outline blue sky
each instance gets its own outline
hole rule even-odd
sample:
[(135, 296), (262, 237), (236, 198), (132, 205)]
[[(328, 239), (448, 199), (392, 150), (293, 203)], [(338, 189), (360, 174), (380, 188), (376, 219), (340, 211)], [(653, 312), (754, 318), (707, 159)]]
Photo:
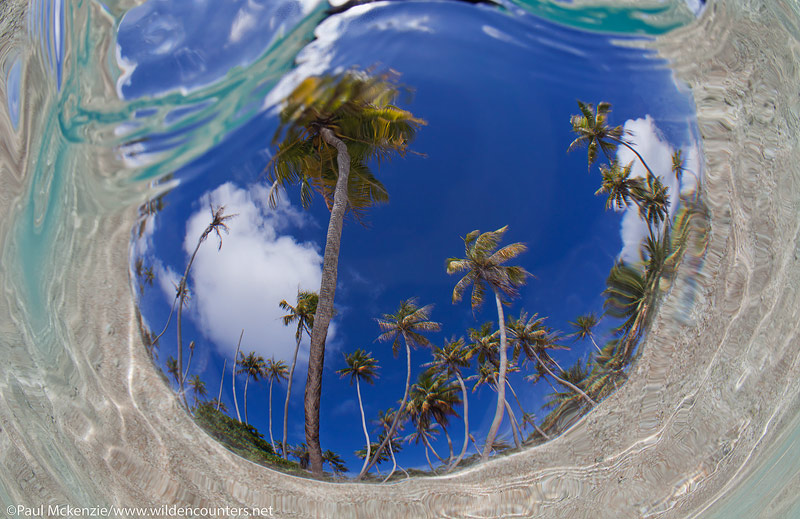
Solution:
[[(599, 184), (598, 170), (587, 173), (585, 152), (565, 153), (571, 139), (569, 116), (577, 111), (575, 99), (613, 103), (612, 124), (626, 124), (651, 165), (662, 164), (672, 148), (684, 147), (696, 162), (694, 110), (686, 88), (677, 86), (666, 64), (648, 51), (613, 43), (621, 37), (586, 33), (553, 24), (528, 15), (452, 2), (363, 5), (325, 21), (315, 30), (316, 39), (299, 54), (296, 67), (265, 97), (263, 109), (174, 175), (179, 185), (165, 197), (166, 207), (132, 245), (132, 254), (156, 270), (156, 282), (139, 296), (145, 321), (158, 332), (165, 322), (174, 288), (200, 233), (209, 220), (208, 197), (237, 213), (220, 251), (214, 236), (201, 248), (189, 283), (194, 295), (184, 318), (184, 342), (198, 341), (191, 372), (199, 374), (216, 397), (223, 359), (232, 357), (241, 328), (246, 329), (242, 349), (290, 361), (294, 332), (279, 323), (279, 299), (293, 301), (297, 288), (317, 290), (328, 213), (319, 197), (310, 211), (300, 210), (298, 192), (290, 190), (275, 211), (265, 205), (267, 187), (261, 172), (270, 156), (276, 121), (275, 103), (304, 76), (354, 67), (392, 68), (415, 93), (403, 106), (427, 121), (412, 148), (426, 156), (409, 155), (384, 164), (379, 173), (390, 194), (390, 202), (369, 210), (365, 227), (350, 219), (344, 226), (336, 299), (337, 313), (327, 347), (322, 402), (322, 447), (340, 453), (352, 471), (361, 466), (352, 453), (364, 445), (354, 387), (334, 373), (344, 366), (343, 354), (362, 348), (372, 352), (381, 366), (376, 386), (362, 389), (368, 421), (403, 397), (405, 358), (393, 358), (389, 345), (373, 342), (379, 331), (374, 319), (395, 310), (402, 299), (418, 296), (420, 304), (436, 304), (431, 318), (443, 324), (443, 332), (429, 336), (435, 345), (497, 316), (491, 301), (474, 317), (467, 303), (452, 306), (450, 299), (457, 278), (445, 274), (445, 258), (464, 255), (462, 236), (476, 228), (485, 231), (510, 225), (504, 243), (525, 242), (530, 249), (517, 261), (534, 275), (507, 313), (517, 315), (521, 309), (549, 316), (549, 326), (567, 332), (567, 321), (589, 311), (601, 313), (605, 277), (627, 240), (633, 244), (642, 231), (633, 217), (604, 211), (604, 200), (593, 195)], [(118, 54), (130, 72), (119, 78), (118, 89), (127, 97), (146, 97), (181, 88), (200, 89), (220, 79), (231, 66), (245, 66), (280, 33), (281, 22), (295, 22), (310, 6), (297, 5), (258, 11), (256, 27), (276, 28), (230, 43), (231, 27), (238, 14), (203, 11), (216, 22), (199, 34), (184, 29), (181, 41), (168, 41), (145, 20), (151, 15), (191, 28), (200, 23), (169, 2), (150, 2), (146, 11), (121, 24)], [(303, 442), (302, 407), (307, 339), (301, 351), (290, 410), (289, 442)], [(471, 431), (480, 442), (488, 429), (494, 407), (493, 393), (486, 387), (470, 396)], [(548, 384), (531, 385), (518, 374), (510, 378), (527, 410), (538, 414)], [(250, 384), (250, 420), (267, 436), (266, 383)], [(407, 446), (397, 460), (407, 468), (425, 465), (422, 446)], [(198, 70), (175, 74), (174, 55), (202, 55)], [(556, 357), (567, 364), (588, 354), (591, 344), (569, 343), (573, 349)], [(279, 438), (284, 386), (274, 394), (273, 433)], [(159, 364), (174, 354), (174, 325), (162, 340)], [(412, 351), (414, 367), (430, 360), (428, 351)], [(228, 371), (222, 400), (234, 410)], [(453, 418), (451, 437), (462, 438), (464, 428)]]

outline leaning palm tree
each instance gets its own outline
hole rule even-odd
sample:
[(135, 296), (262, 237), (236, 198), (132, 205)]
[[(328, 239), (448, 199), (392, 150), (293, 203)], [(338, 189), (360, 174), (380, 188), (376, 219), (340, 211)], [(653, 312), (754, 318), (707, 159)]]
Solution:
[[(431, 471), (435, 470), (429, 456), (429, 452), (433, 452), (436, 458), (442, 463), (444, 462), (432, 445), (431, 441), (438, 433), (439, 425), (429, 420), (411, 420), (415, 427), (414, 431), (408, 435), (405, 439), (409, 443), (413, 441), (417, 445), (421, 440), (425, 449), (425, 455)], [(419, 413), (415, 413), (411, 416), (419, 416)]]
[(246, 357), (240, 351), (240, 358), (238, 363), (240, 367), (237, 373), (244, 374), (246, 375), (246, 379), (244, 389), (244, 401), (245, 423), (249, 425), (247, 409), (247, 396), (249, 380), (252, 378), (256, 382), (264, 375), (265, 363), (263, 357), (257, 354), (254, 351), (249, 353)]
[(366, 470), (370, 459), (371, 444), (368, 433), (360, 389), (360, 381), (362, 380), (370, 384), (374, 384), (374, 379), (377, 378), (378, 363), (371, 355), (363, 350), (359, 349), (354, 352), (345, 356), (346, 368), (341, 369), (336, 372), (342, 377), (349, 376), (351, 385), (355, 379), (363, 430), (366, 440), (366, 454), (361, 472), (362, 475)]
[(296, 346), (288, 378), (287, 392), (284, 406), (283, 429), (283, 434), (282, 443), (284, 447), (283, 452), (284, 459), (288, 459), (288, 453), (286, 448), (287, 438), (288, 410), (293, 381), (293, 374), (296, 366), (296, 362), (302, 337), (304, 330), (309, 336), (314, 323), (314, 315), (317, 309), (318, 299), (318, 294), (314, 292), (298, 290), (297, 297), (297, 302), (295, 306), (290, 305), (286, 300), (282, 300), (279, 304), (280, 308), (289, 312), (281, 318), (285, 326), (297, 322), (296, 335)]
[[(475, 380), (472, 391), (474, 392), (483, 385), (489, 386), (493, 391), (497, 392), (498, 388), (498, 378), (499, 368), (490, 362), (485, 362), (478, 365), (478, 372), (465, 380), (470, 381)], [(504, 395), (503, 406), (509, 417), (514, 442), (517, 447), (521, 447), (521, 439), (520, 441), (521, 430), (514, 414), (507, 400)], [(519, 370), (514, 364), (507, 366), (507, 373)], [(506, 385), (513, 390), (506, 377)]]
[(407, 375), (403, 399), (399, 407), (400, 412), (395, 415), (394, 421), (386, 437), (373, 456), (373, 459), (359, 475), (357, 480), (365, 474), (375, 463), (391, 437), (392, 438), (403, 413), (408, 400), (411, 372), (411, 347), (431, 346), (430, 341), (421, 333), (440, 331), (441, 324), (430, 320), (430, 315), (433, 305), (419, 307), (415, 297), (401, 302), (397, 311), (393, 314), (384, 314), (382, 318), (376, 320), (382, 332), (376, 340), (382, 342), (391, 342), (393, 354), (397, 356), (399, 352), (401, 338), (405, 346), (407, 357)]
[[(375, 445), (376, 449), (383, 440), (390, 430), (394, 420), (397, 411), (393, 409), (387, 409), (386, 411), (378, 410), (378, 418), (371, 423), (379, 426), (378, 441)], [(398, 467), (395, 455), (400, 449), (399, 439), (399, 433), (403, 427), (402, 423), (398, 425), (393, 437), (387, 444), (388, 449), (393, 465), (392, 469), (382, 482), (386, 482), (391, 477)], [(400, 468), (408, 475), (408, 474), (401, 466)]]
[(457, 283), (453, 291), (453, 303), (459, 302), (468, 286), (472, 284), (471, 304), (473, 312), (482, 304), (487, 287), (494, 293), (497, 309), (500, 334), (498, 397), (495, 416), (488, 433), (482, 459), (488, 459), (493, 443), (503, 417), (505, 397), (505, 382), (507, 363), (507, 344), (502, 295), (512, 298), (517, 296), (519, 287), (523, 285), (530, 274), (523, 267), (503, 265), (508, 261), (516, 257), (528, 248), (522, 243), (514, 243), (496, 250), (508, 227), (504, 226), (496, 231), (481, 233), (477, 230), (471, 232), (464, 238), (466, 258), (449, 258), (445, 266), (448, 274), (466, 271), (465, 275)]
[(567, 335), (573, 337), (577, 340), (581, 340), (588, 337), (598, 352), (599, 353), (603, 353), (595, 340), (593, 330), (598, 325), (599, 321), (597, 317), (594, 313), (587, 313), (589, 314), (580, 315), (573, 321), (568, 322), (574, 331), (571, 334)]
[(277, 380), (280, 385), (280, 380), (286, 380), (288, 376), (288, 369), (284, 361), (280, 360), (276, 361), (273, 357), (266, 361), (266, 364), (263, 370), (263, 374), (269, 381), (269, 401), (268, 405), (270, 442), (274, 451), (277, 452), (274, 441), (272, 431), (272, 397), (273, 383)]
[(268, 180), (274, 184), (269, 197), (272, 205), (276, 204), (278, 188), (300, 183), (302, 204), (306, 207), (310, 206), (313, 190), (321, 193), (330, 211), (330, 217), (324, 252), (322, 278), (319, 293), (319, 303), (311, 336), (305, 399), (305, 427), (312, 472), (322, 474), (322, 453), (319, 441), (319, 415), (325, 341), (333, 314), (340, 242), (345, 213), (350, 209), (357, 212), (376, 202), (388, 200), (386, 190), (369, 169), (368, 162), (388, 159), (394, 154), (404, 155), (418, 128), (426, 122), (393, 105), (401, 90), (388, 74), (371, 77), (351, 71), (338, 76), (313, 77), (305, 80), (288, 96), (280, 115), (281, 123), (273, 142), (280, 142), (276, 154), (267, 166)]
[(601, 186), (595, 193), (596, 196), (603, 194), (607, 195), (605, 210), (613, 209), (620, 209), (628, 207), (631, 202), (638, 204), (638, 199), (634, 196), (634, 192), (641, 187), (642, 179), (638, 178), (631, 178), (633, 162), (628, 163), (625, 167), (620, 168), (618, 161), (615, 159), (610, 162), (610, 167), (602, 166), (600, 168), (602, 179)]
[(605, 313), (613, 317), (625, 320), (613, 330), (624, 337), (624, 358), (628, 359), (634, 343), (640, 335), (649, 313), (650, 301), (648, 284), (646, 279), (640, 271), (632, 266), (619, 261), (611, 270), (606, 282), (607, 287), (603, 293), (605, 297), (604, 305)]
[(588, 151), (588, 169), (597, 159), (598, 149), (602, 151), (608, 160), (612, 161), (611, 155), (616, 151), (618, 145), (623, 145), (632, 151), (639, 159), (650, 175), (653, 175), (652, 171), (639, 153), (624, 137), (626, 132), (621, 126), (609, 127), (606, 121), (611, 110), (611, 104), (607, 102), (599, 102), (595, 111), (593, 104), (584, 103), (577, 100), (581, 114), (571, 116), (572, 131), (578, 135), (569, 146), (568, 152), (587, 145)]
[(579, 386), (585, 386), (589, 380), (590, 374), (588, 369), (578, 360), (574, 365), (561, 372), (557, 382), (569, 388), (565, 391), (554, 391), (546, 396), (547, 400), (543, 408), (551, 410), (545, 418), (542, 425), (547, 428), (551, 428), (562, 423), (567, 419), (572, 419), (586, 411), (586, 403), (573, 388)]
[(633, 196), (637, 201), (640, 217), (647, 223), (651, 238), (654, 239), (655, 234), (654, 229), (658, 229), (661, 222), (665, 221), (668, 215), (669, 196), (667, 186), (664, 185), (659, 178), (652, 175), (648, 175), (644, 182), (640, 183), (633, 191)]
[(188, 291), (187, 284), (188, 277), (193, 263), (201, 245), (206, 240), (210, 233), (215, 232), (219, 239), (218, 249), (221, 249), (222, 243), (222, 236), (220, 230), (228, 234), (229, 228), (225, 222), (238, 215), (224, 215), (224, 205), (214, 208), (211, 204), (209, 205), (212, 216), (212, 220), (207, 226), (199, 238), (195, 248), (188, 262), (183, 275), (178, 285), (176, 298), (178, 299), (176, 320), (177, 328), (177, 341), (178, 357), (177, 362), (179, 369), (180, 377), (179, 384), (180, 392), (183, 396), (184, 390), (183, 358), (182, 335), (182, 313)]
[(449, 469), (451, 470), (457, 466), (463, 458), (467, 450), (469, 439), (468, 400), (466, 387), (461, 370), (469, 367), (470, 363), (468, 351), (463, 338), (456, 339), (455, 337), (448, 341), (446, 339), (442, 348), (434, 348), (433, 353), (434, 361), (422, 365), (425, 367), (431, 367), (437, 370), (440, 375), (447, 376), (455, 376), (461, 389), (464, 415), (464, 440), (462, 445), (462, 449), (457, 458), (450, 464)]

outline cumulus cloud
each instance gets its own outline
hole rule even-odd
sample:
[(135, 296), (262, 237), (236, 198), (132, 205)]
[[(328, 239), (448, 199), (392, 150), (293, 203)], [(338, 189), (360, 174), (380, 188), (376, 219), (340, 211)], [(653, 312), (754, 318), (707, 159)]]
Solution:
[[(678, 200), (677, 193), (696, 187), (699, 162), (699, 151), (695, 145), (682, 149), (687, 171), (683, 176), (680, 187), (671, 169), (671, 159), (674, 149), (667, 141), (649, 114), (643, 119), (627, 120), (623, 128), (630, 133), (629, 138), (651, 169), (669, 189), (670, 198), (668, 210), (670, 215), (674, 213)], [(621, 226), (621, 237), (624, 244), (619, 257), (626, 262), (636, 262), (641, 260), (640, 251), (640, 244), (648, 234), (647, 226), (638, 215), (638, 208), (632, 204), (625, 212)], [(647, 173), (646, 169), (631, 150), (621, 145), (616, 154), (621, 166), (633, 161), (632, 177), (645, 178)]]
[[(227, 221), (231, 233), (223, 234), (223, 248), (217, 249), (218, 239), (213, 233), (200, 248), (192, 267), (189, 284), (191, 296), (189, 314), (203, 334), (214, 343), (221, 354), (232, 357), (241, 329), (245, 330), (241, 348), (246, 352), (253, 351), (263, 356), (290, 361), (295, 346), (294, 329), (283, 325), (280, 318), (285, 313), (277, 305), (282, 298), (294, 303), (298, 289), (317, 290), (320, 284), (322, 256), (314, 243), (296, 241), (292, 236), (280, 233), (290, 226), (302, 226), (308, 223), (305, 216), (284, 201), (276, 210), (268, 207), (268, 189), (262, 186), (241, 189), (228, 182), (200, 198), (197, 211), (188, 219), (183, 246), (187, 259), (195, 249), (198, 238), (210, 221), (209, 199), (214, 206), (225, 205), (225, 214), (238, 214), (235, 218)], [(302, 363), (307, 358), (302, 347), (298, 360)], [(171, 292), (174, 298), (174, 287), (169, 286)]]

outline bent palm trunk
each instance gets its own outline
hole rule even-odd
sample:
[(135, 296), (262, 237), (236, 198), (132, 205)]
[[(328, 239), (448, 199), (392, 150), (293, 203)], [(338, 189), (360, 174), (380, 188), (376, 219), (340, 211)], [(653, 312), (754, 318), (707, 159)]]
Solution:
[(502, 303), (498, 290), (494, 289), (495, 296), (498, 314), (498, 320), (501, 338), (500, 347), (500, 363), (498, 376), (497, 399), (496, 411), (494, 418), (487, 436), (483, 452), (481, 457), (483, 461), (487, 460), (492, 449), (496, 435), (498, 431), (503, 417), (505, 396), (507, 361), (507, 342)]
[(308, 371), (304, 402), (305, 432), (311, 470), (315, 475), (322, 475), (322, 452), (319, 439), (319, 420), (322, 376), (324, 361), (324, 351), (328, 328), (333, 315), (334, 301), (338, 267), (338, 260), (343, 222), (348, 202), (347, 197), (347, 189), (350, 166), (350, 155), (344, 142), (337, 138), (329, 128), (321, 128), (320, 135), (325, 142), (337, 149), (338, 175), (330, 217), (323, 260), (323, 267), (318, 306), (314, 320), (314, 325), (311, 334)]
[(543, 363), (534, 350), (534, 354), (537, 360), (551, 377), (560, 383), (568, 387), (577, 393), (588, 402), (594, 407), (597, 403), (586, 394), (586, 393), (576, 386), (568, 381), (561, 378), (554, 374), (547, 365), (548, 364)]
[(366, 424), (365, 420), (365, 416), (363, 408), (359, 382), (358, 377), (356, 377), (357, 394), (358, 396), (359, 404), (361, 415), (363, 431), (365, 436), (366, 442), (366, 453), (364, 461), (364, 464), (362, 468), (362, 473), (367, 465), (370, 459), (371, 445)]
[(234, 400), (235, 407), (237, 416), (237, 420), (241, 423), (241, 419), (238, 405), (238, 401), (235, 386), (236, 369), (238, 362), (238, 357), (240, 349), (241, 342), (243, 335), (243, 329), (242, 329), (239, 340), (237, 344), (237, 348), (234, 356), (234, 360), (232, 372), (232, 388)]
[(464, 412), (464, 440), (461, 452), (453, 463), (451, 464), (450, 469), (451, 470), (457, 466), (463, 458), (466, 452), (468, 446), (469, 436), (468, 405), (467, 394), (466, 387), (460, 374), (456, 372), (456, 376), (459, 382), (462, 391)]

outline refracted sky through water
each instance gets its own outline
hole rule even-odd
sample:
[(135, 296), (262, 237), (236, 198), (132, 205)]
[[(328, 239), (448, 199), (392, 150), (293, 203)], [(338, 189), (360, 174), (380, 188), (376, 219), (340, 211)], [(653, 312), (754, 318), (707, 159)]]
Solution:
[[(624, 124), (640, 152), (656, 171), (670, 172), (671, 152), (682, 149), (689, 169), (683, 188), (691, 188), (700, 166), (692, 100), (664, 62), (637, 45), (642, 41), (604, 32), (585, 32), (540, 18), (509, 4), (508, 8), (454, 2), (366, 4), (325, 19), (314, 31), (315, 39), (297, 55), (297, 65), (264, 97), (263, 106), (230, 133), (215, 136), (207, 152), (169, 176), (163, 208), (132, 235), (132, 269), (138, 259), (155, 274), (151, 285), (136, 275), (133, 283), (145, 324), (157, 334), (165, 324), (185, 265), (210, 217), (209, 202), (236, 214), (219, 250), (215, 235), (200, 248), (189, 279), (191, 297), (183, 322), (184, 343), (197, 342), (189, 375), (199, 374), (212, 398), (217, 395), (224, 359), (229, 363), (221, 399), (233, 414), (229, 367), (242, 328), (242, 350), (290, 362), (295, 330), (280, 323), (279, 300), (294, 302), (297, 289), (318, 290), (328, 212), (319, 196), (310, 211), (300, 209), (298, 191), (288, 191), (275, 211), (267, 207), (268, 188), (263, 170), (274, 151), (271, 141), (277, 125), (278, 103), (303, 77), (355, 68), (397, 71), (401, 82), (414, 92), (399, 104), (427, 121), (411, 148), (417, 152), (381, 165), (379, 175), (390, 195), (390, 203), (370, 208), (363, 225), (349, 218), (343, 233), (335, 316), (327, 344), (322, 406), (321, 446), (340, 454), (351, 471), (361, 466), (353, 451), (364, 447), (356, 390), (334, 372), (344, 366), (343, 355), (360, 348), (370, 351), (381, 366), (375, 386), (362, 387), (367, 421), (402, 398), (405, 378), (405, 359), (392, 357), (390, 345), (374, 342), (380, 331), (373, 319), (394, 311), (401, 300), (416, 296), (421, 304), (435, 304), (431, 318), (442, 323), (442, 331), (429, 336), (435, 346), (497, 317), (492, 303), (473, 315), (467, 303), (450, 304), (456, 278), (445, 274), (445, 258), (464, 255), (461, 237), (473, 229), (486, 231), (509, 225), (505, 243), (524, 241), (530, 249), (517, 261), (535, 276), (505, 312), (517, 316), (522, 309), (548, 317), (548, 325), (566, 333), (579, 313), (602, 313), (604, 281), (617, 258), (638, 261), (638, 243), (647, 231), (635, 215), (604, 211), (605, 199), (593, 196), (601, 181), (596, 168), (587, 173), (585, 152), (565, 153), (572, 138), (568, 118), (577, 111), (576, 100), (612, 102), (611, 125)], [(132, 10), (119, 25), (118, 60), (125, 72), (118, 80), (118, 92), (127, 99), (154, 100), (176, 90), (202, 92), (238, 66), (247, 77), (249, 65), (316, 7), (307, 3), (242, 2), (189, 9), (181, 3), (152, 0)], [(302, 397), (308, 348), (303, 340), (289, 415), (289, 443), (304, 442)], [(481, 443), (494, 413), (494, 393), (485, 386), (470, 394), (470, 431)], [(509, 376), (523, 407), (541, 420), (548, 384), (526, 382), (524, 369)], [(126, 149), (131, 163), (146, 166), (156, 152), (183, 145), (180, 132), (166, 137), (140, 139)], [(248, 418), (268, 439), (267, 382), (249, 382)], [(166, 123), (202, 114), (182, 131), (191, 132), (217, 113), (202, 103), (171, 112)], [(565, 367), (591, 355), (591, 342), (563, 340), (571, 349), (553, 355)], [(176, 354), (174, 321), (159, 343), (157, 364), (166, 371), (167, 358)], [(405, 468), (427, 466), (422, 446), (410, 444), (397, 457)], [(273, 434), (279, 439), (285, 383), (273, 394)], [(211, 104), (252, 95), (234, 85), (217, 93)], [(425, 349), (412, 351), (413, 380), (431, 356)], [(449, 432), (454, 439), (463, 437), (463, 424), (453, 416)], [(595, 333), (605, 338), (616, 322), (606, 318)], [(510, 425), (504, 421), (500, 436), (510, 444)], [(680, 189), (673, 177), (664, 178), (673, 195)], [(442, 436), (433, 444), (440, 454), (448, 450)], [(618, 156), (624, 164), (634, 157), (625, 149)], [(645, 175), (637, 163), (634, 174)]]

